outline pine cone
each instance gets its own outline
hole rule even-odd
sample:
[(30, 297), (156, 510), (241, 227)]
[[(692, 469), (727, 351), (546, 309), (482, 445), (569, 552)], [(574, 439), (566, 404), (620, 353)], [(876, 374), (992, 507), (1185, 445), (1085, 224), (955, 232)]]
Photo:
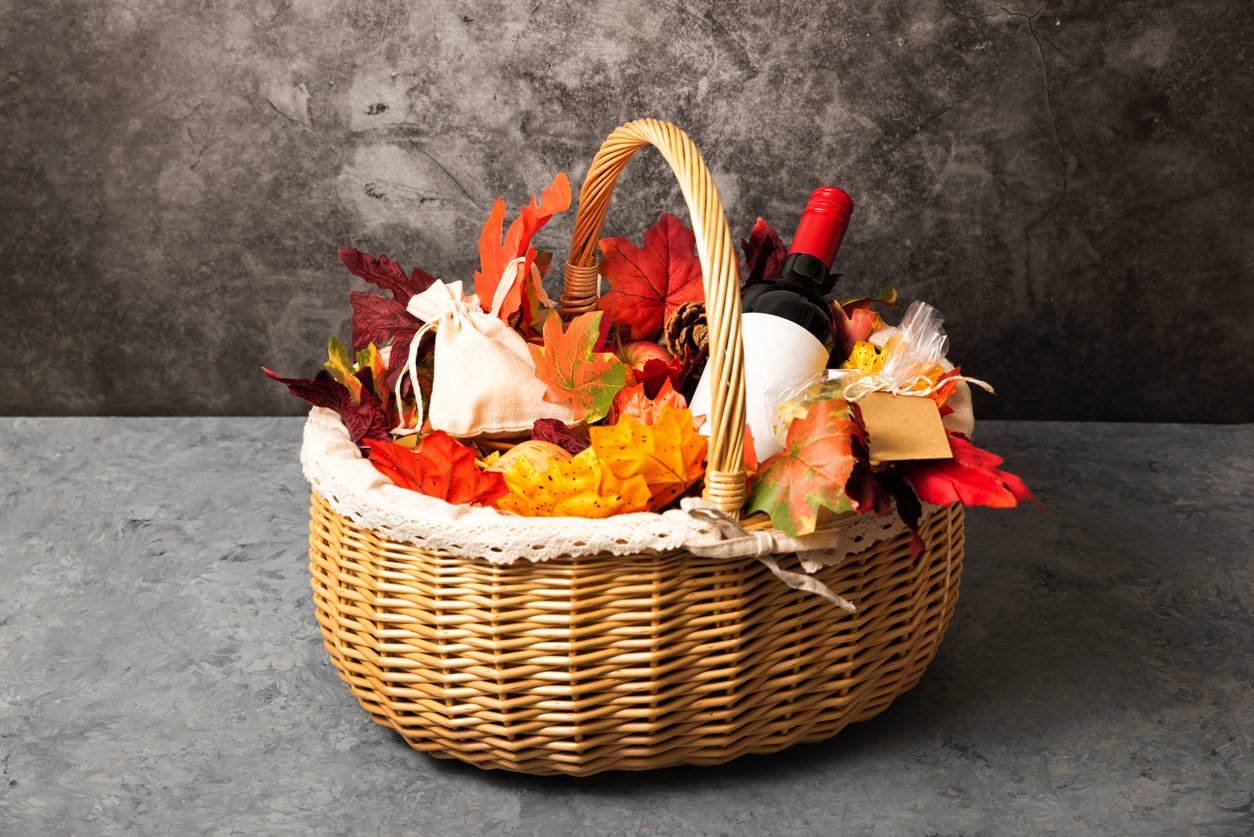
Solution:
[(683, 358), (689, 349), (694, 357), (704, 351), (708, 344), (708, 329), (704, 302), (693, 301), (681, 304), (667, 321), (663, 330), (663, 341), (666, 348), (676, 357)]

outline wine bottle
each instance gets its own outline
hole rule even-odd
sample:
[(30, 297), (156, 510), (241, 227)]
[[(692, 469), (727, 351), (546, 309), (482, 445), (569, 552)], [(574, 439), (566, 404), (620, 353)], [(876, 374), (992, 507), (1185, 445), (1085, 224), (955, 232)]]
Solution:
[[(853, 202), (844, 191), (827, 185), (814, 190), (804, 209), (778, 279), (752, 287), (742, 300), (742, 331), (745, 354), (746, 418), (753, 435), (755, 452), (759, 462), (780, 449), (774, 433), (776, 405), (766, 399), (768, 389), (782, 381), (801, 378), (826, 368), (835, 340), (834, 316), (831, 307), (823, 298), (823, 291), (853, 211)], [(710, 393), (707, 367), (692, 397), (693, 414), (709, 413)]]

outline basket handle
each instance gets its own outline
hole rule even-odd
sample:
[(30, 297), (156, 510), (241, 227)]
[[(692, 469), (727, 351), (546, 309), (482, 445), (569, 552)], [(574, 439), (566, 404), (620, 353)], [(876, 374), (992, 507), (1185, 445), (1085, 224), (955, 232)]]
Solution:
[(711, 396), (708, 461), (703, 496), (727, 514), (737, 515), (745, 500), (745, 475), (743, 465), (745, 414), (744, 352), (742, 340), (739, 268), (723, 206), (709, 170), (691, 138), (675, 125), (652, 118), (626, 123), (609, 134), (594, 157), (581, 189), (560, 309), (565, 316), (597, 309), (599, 268), (598, 243), (616, 180), (634, 153), (647, 145), (655, 146), (670, 165), (680, 185), (693, 225), (703, 280), (709, 336), (709, 373)]

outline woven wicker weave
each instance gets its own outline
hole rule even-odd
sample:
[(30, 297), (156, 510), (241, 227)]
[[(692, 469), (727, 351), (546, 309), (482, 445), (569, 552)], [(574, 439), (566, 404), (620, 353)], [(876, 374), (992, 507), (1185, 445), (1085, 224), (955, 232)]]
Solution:
[[(935, 654), (955, 607), (963, 553), (962, 508), (934, 509), (923, 518), (924, 554), (911, 558), (909, 535), (887, 536), (816, 576), (859, 608), (851, 615), (782, 583), (756, 559), (707, 559), (682, 551), (619, 557), (605, 554), (501, 565), (393, 541), (346, 519), (315, 491), (311, 511), (310, 565), (316, 612), (326, 647), (342, 679), (375, 721), (398, 731), (415, 749), (484, 766), (531, 773), (584, 775), (612, 769), (641, 770), (680, 764), (713, 764), (832, 736), (849, 723), (873, 717), (916, 683)], [(706, 285), (713, 387), (706, 497), (731, 513), (743, 504), (744, 391), (737, 264), (721, 203), (701, 156), (682, 130), (653, 120), (639, 120), (611, 133), (594, 160), (581, 192), (562, 306), (570, 314), (596, 305), (596, 245), (617, 175), (637, 148), (654, 144), (675, 170), (691, 214)]]

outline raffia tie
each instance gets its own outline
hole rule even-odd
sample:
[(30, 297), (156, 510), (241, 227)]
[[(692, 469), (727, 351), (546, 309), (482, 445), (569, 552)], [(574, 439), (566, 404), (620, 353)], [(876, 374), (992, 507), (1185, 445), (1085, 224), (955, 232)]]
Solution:
[(990, 393), (995, 393), (994, 388), (986, 382), (975, 378), (961, 375), (938, 380), (934, 380), (927, 376), (920, 374), (903, 381), (896, 377), (879, 372), (858, 378), (846, 385), (843, 393), (846, 400), (857, 401), (873, 392), (885, 392), (900, 396), (928, 396), (937, 391), (942, 386), (951, 382), (965, 382), (979, 387)]

